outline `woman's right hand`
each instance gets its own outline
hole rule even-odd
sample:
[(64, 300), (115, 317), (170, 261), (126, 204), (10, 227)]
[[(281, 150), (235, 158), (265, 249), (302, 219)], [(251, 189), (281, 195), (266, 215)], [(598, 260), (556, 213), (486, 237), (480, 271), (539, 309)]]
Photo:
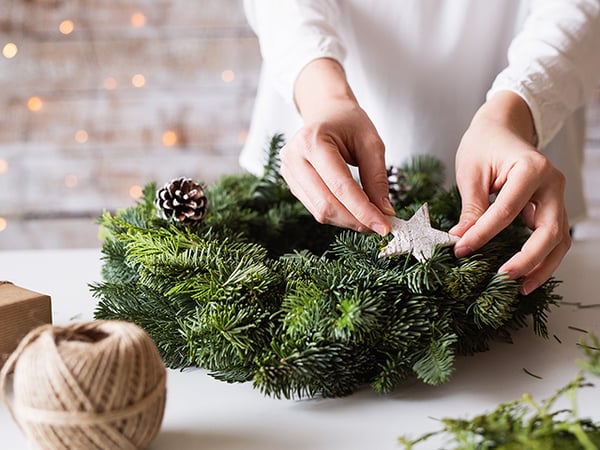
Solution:
[[(295, 85), (295, 99), (305, 124), (281, 150), (281, 172), (292, 192), (305, 206), (319, 222), (366, 232), (374, 231), (382, 235), (389, 234), (390, 228), (384, 214), (395, 215), (388, 196), (388, 185), (385, 161), (385, 147), (372, 122), (358, 103), (346, 81), (343, 69), (336, 61), (324, 58), (312, 61), (301, 72)], [(361, 185), (355, 181), (347, 164), (358, 166)]]

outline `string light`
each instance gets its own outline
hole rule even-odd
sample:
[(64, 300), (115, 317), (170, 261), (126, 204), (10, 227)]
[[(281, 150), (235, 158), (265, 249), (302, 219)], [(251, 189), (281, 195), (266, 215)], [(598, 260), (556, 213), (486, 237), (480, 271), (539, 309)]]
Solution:
[(134, 87), (141, 87), (145, 85), (145, 79), (144, 75), (140, 74), (135, 74), (132, 78), (131, 82)]
[(129, 195), (134, 199), (139, 199), (142, 197), (143, 193), (143, 189), (141, 186), (137, 185), (132, 185), (129, 189)]
[(87, 131), (83, 129), (79, 129), (75, 134), (75, 141), (79, 143), (84, 143), (88, 141), (88, 136), (89, 138)]
[(0, 232), (4, 231), (7, 228), (8, 224), (7, 220), (3, 217), (0, 216)]
[(59, 26), (59, 30), (62, 34), (67, 35), (73, 32), (74, 28), (74, 24), (72, 20), (68, 19), (66, 19), (61, 22)]
[(248, 132), (247, 130), (243, 130), (238, 133), (238, 143), (243, 145), (244, 144), (246, 143), (248, 136)]
[(136, 12), (131, 15), (130, 21), (132, 26), (136, 28), (140, 28), (144, 26), (146, 22), (146, 17), (143, 13), (139, 12)]
[(18, 53), (18, 49), (16, 44), (12, 42), (8, 42), (10, 43), (5, 44), (2, 51), (3, 56), (8, 59), (14, 58), (17, 54)]
[(69, 188), (73, 188), (77, 186), (78, 184), (78, 179), (76, 175), (70, 174), (65, 176), (64, 181), (65, 186)]
[(162, 138), (162, 142), (164, 146), (170, 147), (175, 146), (177, 143), (178, 138), (176, 133), (172, 130), (168, 130), (163, 133)]
[(43, 106), (43, 103), (40, 97), (35, 96), (28, 98), (27, 106), (29, 110), (33, 112), (37, 112), (41, 110)]
[(8, 161), (3, 159), (0, 159), (0, 174), (3, 174), (7, 172), (8, 170)]
[(118, 85), (116, 79), (112, 77), (107, 77), (104, 81), (104, 88), (108, 90), (112, 90), (116, 89)]
[(235, 78), (235, 74), (233, 70), (229, 69), (225, 69), (221, 74), (221, 78), (223, 82), (228, 83), (232, 82)]

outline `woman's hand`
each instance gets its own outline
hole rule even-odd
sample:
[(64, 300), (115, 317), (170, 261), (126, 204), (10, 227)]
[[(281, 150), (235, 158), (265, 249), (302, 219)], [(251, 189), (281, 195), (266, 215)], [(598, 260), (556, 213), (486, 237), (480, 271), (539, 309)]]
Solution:
[[(517, 95), (509, 91), (496, 94), (478, 111), (460, 143), (456, 156), (456, 177), (462, 200), (462, 209), (459, 223), (449, 232), (462, 236), (455, 247), (455, 254), (459, 257), (464, 256), (481, 247), (508, 225), (519, 215), (533, 232), (520, 250), (498, 270), (507, 273), (511, 279), (523, 278), (522, 292), (528, 294), (546, 281), (558, 266), (570, 247), (569, 227), (564, 201), (565, 177), (532, 144), (534, 133), (533, 123), (527, 104)], [(490, 204), (490, 194), (496, 194), (495, 201)]]
[[(533, 232), (520, 251), (507, 261), (498, 271), (508, 273), (511, 279), (523, 278), (522, 291), (527, 294), (537, 288), (551, 276), (570, 247), (569, 226), (564, 203), (565, 177), (531, 143), (534, 137), (534, 126), (528, 106), (518, 95), (508, 91), (497, 94), (480, 108), (462, 139), (456, 154), (456, 177), (463, 204), (459, 223), (450, 232), (462, 237), (455, 246), (455, 254), (459, 257), (465, 256), (481, 247), (506, 227), (519, 215)], [(281, 172), (293, 193), (319, 221), (360, 231), (375, 231), (383, 236), (391, 230), (384, 214), (394, 215), (394, 211), (389, 201), (384, 145), (371, 121), (359, 105), (348, 84), (342, 67), (335, 60), (317, 59), (308, 64), (300, 74), (295, 86), (295, 99), (305, 125), (281, 150)], [(358, 166), (362, 188), (354, 180), (347, 164)], [(490, 205), (491, 194), (497, 195)]]
[[(335, 61), (328, 59), (317, 59), (306, 66), (298, 78), (295, 89), (296, 103), (306, 125), (281, 149), (281, 173), (296, 197), (300, 200), (319, 222), (345, 227), (364, 232), (374, 231), (382, 235), (389, 234), (389, 225), (383, 213), (393, 215), (394, 211), (389, 201), (384, 145), (373, 124), (359, 105), (346, 81), (342, 67)], [(362, 187), (354, 180), (347, 164), (357, 165)]]

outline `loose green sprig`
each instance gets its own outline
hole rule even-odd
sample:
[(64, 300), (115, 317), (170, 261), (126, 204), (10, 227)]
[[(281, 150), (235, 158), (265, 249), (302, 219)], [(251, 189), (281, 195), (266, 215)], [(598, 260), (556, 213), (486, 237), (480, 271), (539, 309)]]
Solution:
[[(519, 284), (497, 274), (499, 266), (518, 250), (528, 235), (526, 227), (516, 221), (473, 256), (457, 259), (449, 248), (438, 248), (429, 260), (420, 263), (409, 255), (380, 259), (377, 254), (389, 239), (319, 224), (290, 191), (280, 175), (278, 153), (284, 142), (280, 134), (271, 139), (263, 177), (246, 174), (225, 176), (205, 189), (209, 207), (203, 221), (191, 227), (158, 216), (154, 203), (156, 184), (149, 183), (140, 202), (113, 215), (105, 213), (99, 220), (104, 238), (102, 280), (90, 287), (99, 300), (96, 318), (129, 320), (144, 327), (154, 339), (166, 363), (172, 367), (200, 366), (216, 378), (230, 382), (250, 381), (265, 394), (279, 397), (348, 395), (367, 383), (377, 392), (386, 393), (412, 375), (431, 385), (448, 381), (453, 373), (455, 356), (487, 350), (489, 342), (533, 321), (535, 331), (544, 336), (547, 311), (560, 297), (553, 293), (556, 282), (552, 280), (526, 298), (518, 292)], [(447, 231), (457, 221), (461, 201), (456, 188), (444, 190), (442, 163), (431, 157), (417, 157), (401, 167), (408, 182), (405, 200), (395, 205), (398, 216), (407, 219), (427, 200), (433, 226)]]
[[(518, 450), (522, 449), (533, 450), (600, 450), (600, 424), (589, 419), (578, 417), (576, 396), (580, 389), (593, 386), (585, 381), (585, 372), (600, 376), (600, 348), (598, 339), (594, 336), (590, 336), (591, 344), (581, 344), (587, 357), (579, 362), (583, 369), (572, 381), (542, 402), (537, 402), (528, 394), (523, 394), (521, 398), (510, 402), (501, 404), (493, 411), (467, 419), (444, 418), (439, 421), (444, 425), (441, 430), (424, 434), (416, 438), (403, 436), (399, 439), (405, 450), (416, 450), (419, 444), (424, 442), (435, 436), (442, 436), (446, 438), (447, 450)], [(571, 409), (554, 410), (557, 401), (566, 396), (570, 400)]]

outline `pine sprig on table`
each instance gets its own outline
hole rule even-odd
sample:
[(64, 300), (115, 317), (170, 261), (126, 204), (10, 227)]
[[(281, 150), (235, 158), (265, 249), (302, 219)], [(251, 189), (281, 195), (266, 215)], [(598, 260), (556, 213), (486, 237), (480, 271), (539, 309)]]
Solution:
[[(447, 450), (517, 450), (521, 449), (536, 450), (600, 450), (600, 424), (579, 416), (577, 411), (576, 396), (580, 389), (594, 386), (585, 381), (585, 371), (600, 377), (600, 353), (599, 340), (594, 336), (590, 336), (591, 344), (582, 344), (586, 358), (579, 362), (583, 369), (570, 383), (559, 389), (550, 397), (538, 403), (528, 394), (523, 394), (519, 399), (498, 405), (493, 411), (476, 416), (470, 419), (441, 418), (442, 430), (424, 434), (416, 438), (401, 436), (400, 441), (405, 450), (414, 450), (422, 443), (437, 435), (446, 436)], [(554, 410), (557, 401), (565, 396), (571, 400), (571, 409)]]
[[(279, 174), (279, 154), (284, 138), (278, 134), (270, 142), (264, 176), (228, 175), (204, 189), (209, 205), (203, 220), (191, 226), (159, 217), (154, 202), (156, 184), (149, 183), (140, 202), (113, 215), (106, 213), (98, 220), (104, 237), (102, 281), (90, 287), (99, 300), (96, 318), (129, 320), (144, 327), (154, 339), (166, 363), (172, 367), (201, 366), (218, 379), (230, 382), (250, 381), (265, 394), (281, 397), (343, 396), (369, 383), (375, 391), (385, 393), (412, 376), (432, 385), (447, 381), (453, 373), (455, 356), (487, 350), (490, 340), (510, 337), (510, 332), (533, 321), (535, 331), (544, 336), (548, 309), (560, 299), (553, 291), (556, 283), (553, 279), (527, 297), (518, 292), (519, 284), (496, 274), (498, 268), (524, 243), (528, 230), (517, 221), (469, 258), (456, 259), (449, 248), (437, 248), (430, 259), (420, 263), (410, 255), (378, 259), (379, 251), (389, 239), (319, 224), (289, 190)], [(461, 199), (455, 187), (446, 191), (443, 187), (443, 165), (432, 157), (418, 157), (402, 167), (406, 191), (402, 201), (395, 205), (398, 216), (407, 220), (427, 200), (433, 226), (447, 231), (458, 219)]]

